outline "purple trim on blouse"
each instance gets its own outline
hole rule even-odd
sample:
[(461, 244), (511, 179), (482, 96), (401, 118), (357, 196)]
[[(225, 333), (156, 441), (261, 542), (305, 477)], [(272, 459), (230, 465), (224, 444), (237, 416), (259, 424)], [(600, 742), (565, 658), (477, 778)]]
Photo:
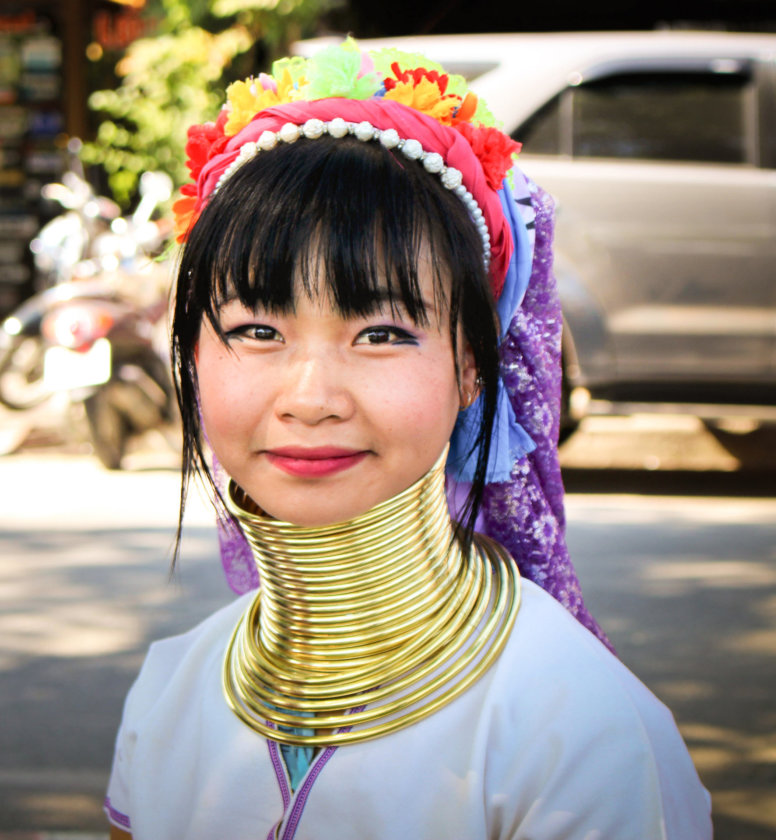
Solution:
[[(317, 778), (338, 747), (331, 746), (326, 748), (314, 763), (297, 795), (285, 830), (280, 840), (293, 840), (310, 792)], [(354, 713), (362, 711), (367, 707), (363, 705), (351, 709), (349, 713)], [(343, 726), (337, 731), (341, 733), (350, 731), (353, 726)]]
[[(291, 792), (286, 778), (286, 774), (283, 768), (282, 758), (280, 754), (278, 743), (269, 739), (266, 739), (267, 746), (278, 784), (280, 790), (283, 803), (283, 815), (279, 821), (273, 826), (266, 840), (273, 840), (277, 835), (276, 833), (282, 822), (286, 812), (291, 802)], [(266, 721), (267, 725), (274, 728), (272, 721)]]
[(284, 769), (278, 743), (274, 741), (267, 739), (267, 743), (271, 759), (281, 792), (284, 810), (287, 809), (291, 801), (291, 794)]
[(130, 818), (126, 815), (114, 808), (111, 803), (109, 796), (106, 796), (104, 801), (103, 808), (109, 820), (113, 821), (118, 827), (122, 828), (131, 829)]
[(310, 792), (314, 783), (325, 765), (338, 748), (331, 746), (326, 748), (313, 765), (297, 795), (285, 830), (282, 836), (282, 840), (292, 840), (295, 834)]

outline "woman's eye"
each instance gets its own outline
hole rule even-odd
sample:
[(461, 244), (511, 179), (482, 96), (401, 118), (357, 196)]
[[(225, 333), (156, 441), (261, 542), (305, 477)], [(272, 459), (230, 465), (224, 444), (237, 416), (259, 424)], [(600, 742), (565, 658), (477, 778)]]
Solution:
[(370, 346), (390, 344), (394, 345), (401, 344), (417, 344), (415, 337), (408, 332), (397, 327), (389, 327), (371, 327), (362, 331), (356, 339), (355, 344), (360, 345), (372, 345)]
[(240, 340), (247, 339), (263, 342), (266, 341), (282, 341), (282, 338), (277, 330), (269, 326), (257, 324), (250, 324), (227, 331), (227, 338)]

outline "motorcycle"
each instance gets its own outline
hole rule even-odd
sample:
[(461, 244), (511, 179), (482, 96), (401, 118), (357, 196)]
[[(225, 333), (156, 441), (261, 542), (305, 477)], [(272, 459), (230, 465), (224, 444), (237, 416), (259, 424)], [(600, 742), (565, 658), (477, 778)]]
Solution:
[(42, 187), (41, 194), (45, 200), (59, 204), (64, 211), (44, 224), (30, 244), (35, 270), (36, 287), (38, 291), (73, 279), (82, 261), (93, 256), (92, 246), (104, 235), (110, 231), (112, 226), (121, 215), (119, 206), (110, 199), (96, 194), (85, 176), (82, 164), (78, 156), (83, 143), (77, 138), (71, 138), (67, 144), (68, 164), (60, 182), (48, 183)]
[(49, 297), (41, 314), (40, 330), (46, 345), (43, 367), (44, 386), (52, 393), (66, 392), (71, 405), (82, 404), (92, 447), (100, 462), (108, 469), (120, 469), (130, 437), (170, 425), (175, 417), (174, 392), (168, 366), (158, 346), (166, 313), (165, 301), (142, 309), (104, 284), (82, 284), (70, 298), (63, 296), (63, 287), (58, 287), (58, 299)]
[(139, 206), (131, 217), (114, 219), (108, 232), (102, 232), (92, 244), (89, 253), (72, 266), (70, 280), (61, 280), (24, 302), (3, 323), (0, 332), (0, 402), (14, 410), (29, 409), (60, 395), (72, 406), (83, 405), (87, 427), (95, 453), (106, 468), (119, 469), (130, 436), (167, 425), (174, 417), (173, 390), (163, 347), (166, 343), (167, 268), (147, 256), (160, 248), (170, 231), (150, 218), (159, 202), (168, 199), (172, 188), (170, 178), (160, 173), (145, 173), (141, 178)]

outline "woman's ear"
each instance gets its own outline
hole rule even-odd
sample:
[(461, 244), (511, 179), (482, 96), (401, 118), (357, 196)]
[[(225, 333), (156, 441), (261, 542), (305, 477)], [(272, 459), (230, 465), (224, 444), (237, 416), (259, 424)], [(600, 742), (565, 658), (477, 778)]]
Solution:
[(478, 397), (480, 392), (480, 381), (473, 351), (469, 343), (465, 342), (461, 356), (459, 368), (460, 383), (461, 407), (463, 409), (470, 407)]

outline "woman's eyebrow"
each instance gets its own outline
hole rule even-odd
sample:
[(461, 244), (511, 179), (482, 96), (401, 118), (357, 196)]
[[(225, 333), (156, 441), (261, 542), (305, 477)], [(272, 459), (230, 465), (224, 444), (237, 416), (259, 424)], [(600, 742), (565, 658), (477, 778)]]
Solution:
[(238, 295), (235, 291), (231, 291), (226, 295), (217, 297), (214, 301), (214, 309), (218, 312), (224, 307), (234, 301), (238, 299)]
[[(409, 314), (409, 307), (403, 298), (399, 295), (393, 293), (387, 288), (375, 290), (371, 300), (371, 309), (377, 312), (382, 312), (388, 309), (393, 312), (399, 311), (405, 314)], [(427, 312), (434, 311), (434, 303), (427, 301), (424, 297), (416, 298), (413, 303)]]

